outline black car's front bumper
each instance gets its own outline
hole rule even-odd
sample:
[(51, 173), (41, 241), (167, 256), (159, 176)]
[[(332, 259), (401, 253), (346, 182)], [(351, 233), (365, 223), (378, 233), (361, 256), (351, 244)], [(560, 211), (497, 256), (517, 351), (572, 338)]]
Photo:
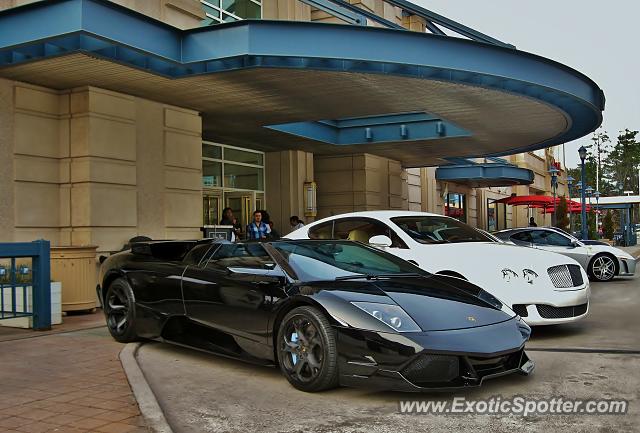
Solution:
[(529, 375), (535, 366), (524, 351), (525, 337), (518, 332), (512, 321), (500, 324), (468, 329), (405, 334), (381, 333), (341, 328), (337, 328), (340, 377), (340, 385), (399, 391), (419, 391), (448, 390), (479, 386), (484, 380), (514, 373)]

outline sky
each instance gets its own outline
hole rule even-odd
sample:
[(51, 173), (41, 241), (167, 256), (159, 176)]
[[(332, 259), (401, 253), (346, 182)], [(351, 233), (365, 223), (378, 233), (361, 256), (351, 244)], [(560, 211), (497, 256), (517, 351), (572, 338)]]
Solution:
[[(621, 129), (628, 128), (634, 130), (640, 129), (640, 56), (639, 45), (640, 37), (637, 32), (637, 22), (640, 15), (640, 0), (610, 0), (606, 2), (593, 0), (410, 0), (419, 5), (502, 41), (513, 44), (520, 50), (526, 51), (552, 59), (578, 70), (592, 79), (603, 89), (606, 99), (603, 127), (614, 141)], [(566, 166), (575, 168), (579, 160), (577, 149), (581, 144), (591, 144), (590, 135), (566, 144)]]

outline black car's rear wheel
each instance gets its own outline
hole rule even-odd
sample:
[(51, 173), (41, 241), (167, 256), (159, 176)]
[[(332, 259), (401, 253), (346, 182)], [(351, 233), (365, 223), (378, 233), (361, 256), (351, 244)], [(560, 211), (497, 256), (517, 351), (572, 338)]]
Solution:
[(135, 313), (133, 292), (127, 281), (119, 277), (109, 285), (105, 298), (104, 310), (106, 317), (107, 325), (110, 333), (114, 339), (120, 342), (130, 342), (138, 340), (135, 327)]
[(313, 307), (303, 306), (294, 309), (287, 314), (282, 321), (278, 333), (277, 341), (278, 359), (281, 370), (291, 384), (298, 389), (309, 392), (315, 392), (335, 387), (338, 383), (337, 351), (334, 331), (326, 317), (322, 312)]

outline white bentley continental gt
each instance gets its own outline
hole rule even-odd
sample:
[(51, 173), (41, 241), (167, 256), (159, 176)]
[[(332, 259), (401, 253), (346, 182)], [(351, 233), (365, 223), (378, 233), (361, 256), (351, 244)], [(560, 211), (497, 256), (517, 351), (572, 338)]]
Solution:
[(558, 324), (579, 320), (588, 314), (590, 289), (588, 277), (583, 269), (575, 260), (559, 254), (512, 245), (497, 243), (479, 231), (453, 218), (429, 213), (405, 211), (367, 211), (332, 216), (309, 224), (287, 235), (288, 239), (347, 239), (375, 246), (404, 259), (429, 272), (462, 278), (470, 281), (486, 290), (508, 305), (530, 325)]

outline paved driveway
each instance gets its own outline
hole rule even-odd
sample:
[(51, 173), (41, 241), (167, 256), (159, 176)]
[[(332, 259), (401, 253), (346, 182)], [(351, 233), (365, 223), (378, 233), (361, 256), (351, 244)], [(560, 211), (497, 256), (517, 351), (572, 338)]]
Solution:
[[(530, 354), (537, 363), (537, 371), (530, 377), (512, 376), (489, 381), (481, 388), (455, 394), (414, 394), (384, 393), (345, 388), (318, 394), (307, 394), (294, 390), (275, 369), (250, 366), (239, 362), (159, 343), (145, 344), (139, 352), (139, 362), (169, 421), (177, 432), (326, 432), (479, 431), (505, 432), (522, 431), (581, 431), (592, 432), (615, 431), (637, 431), (640, 424), (640, 316), (637, 312), (640, 304), (640, 277), (605, 283), (594, 283), (591, 314), (579, 324), (536, 329), (529, 345)], [(578, 399), (601, 398), (629, 399), (631, 403), (627, 415), (548, 415), (544, 416), (470, 415), (401, 415), (398, 410), (399, 399), (451, 400), (455, 397), (486, 398), (498, 395), (504, 399), (519, 395), (536, 398), (559, 396)]]

